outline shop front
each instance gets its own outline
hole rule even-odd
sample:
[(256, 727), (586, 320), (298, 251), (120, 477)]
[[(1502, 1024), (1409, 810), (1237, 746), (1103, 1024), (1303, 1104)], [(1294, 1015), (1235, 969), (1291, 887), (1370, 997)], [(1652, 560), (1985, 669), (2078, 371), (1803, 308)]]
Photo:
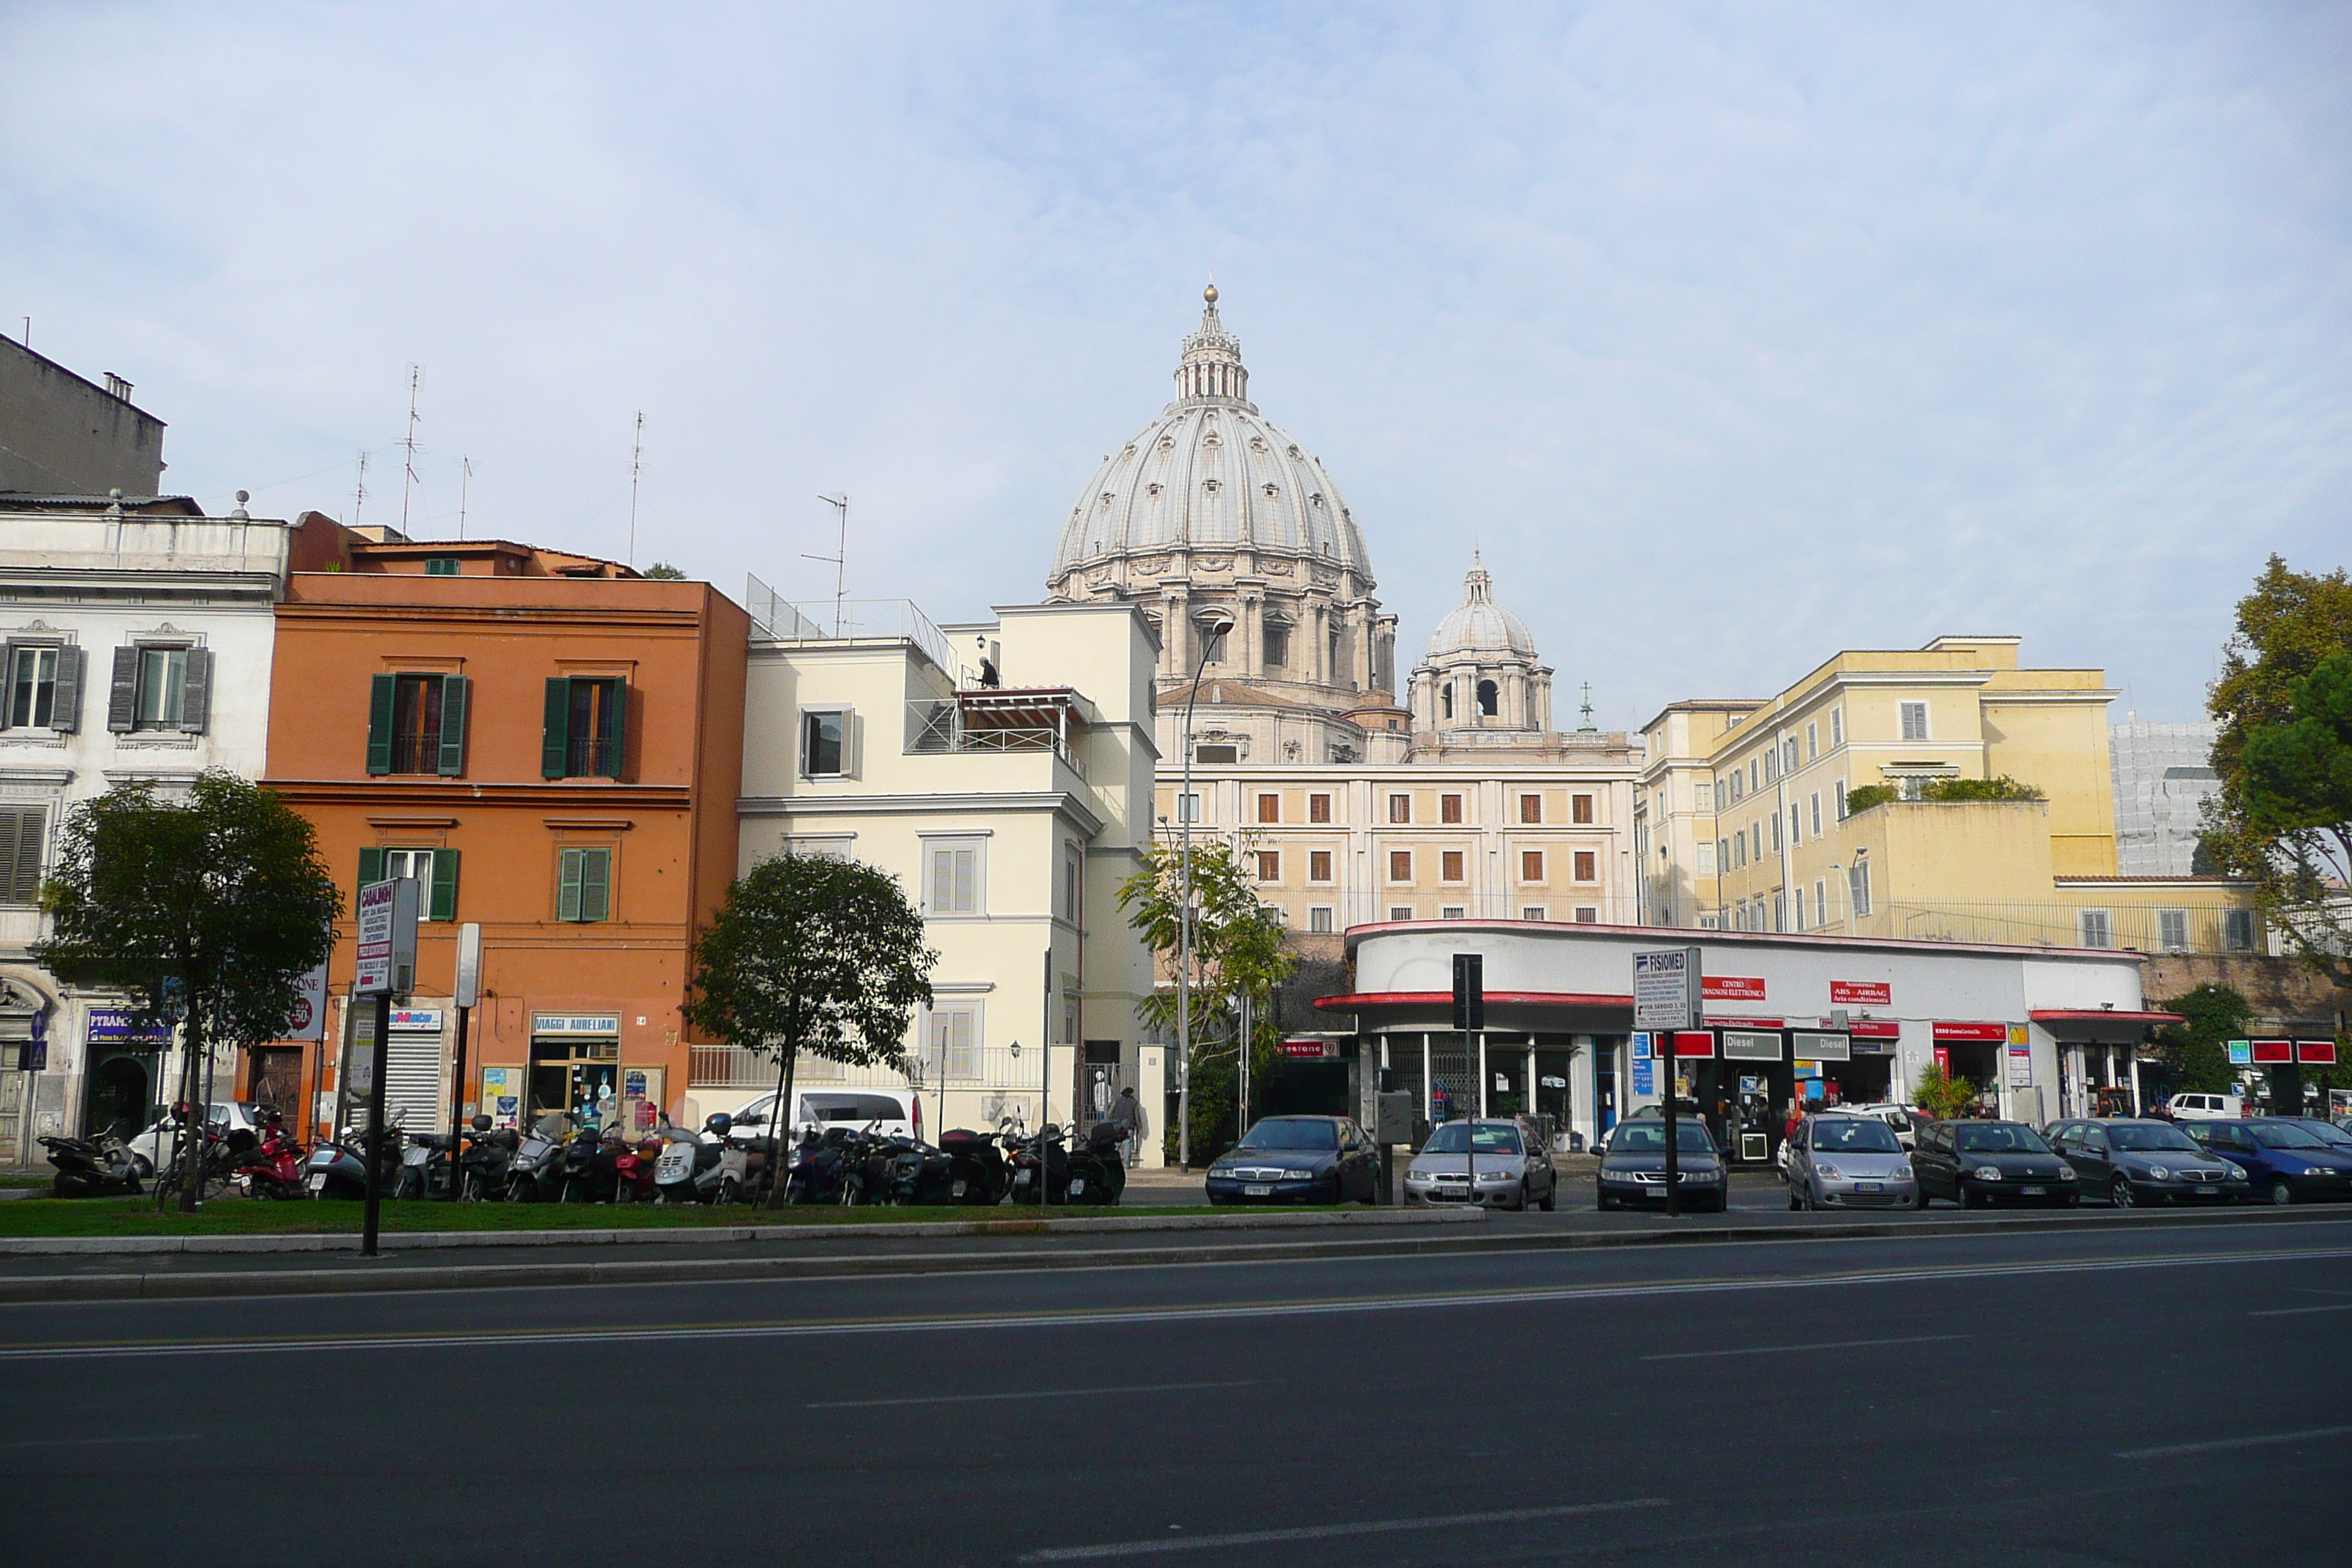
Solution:
[(2151, 1028), (2166, 1021), (2169, 1015), (2103, 1009), (2042, 1009), (2032, 1012), (2032, 1024), (2053, 1041), (2061, 1115), (2072, 1117), (2136, 1116), (2150, 1100), (2144, 1097), (2137, 1057)]
[(143, 1023), (128, 1008), (92, 1007), (87, 1014), (82, 1136), (93, 1138), (110, 1134), (128, 1140), (161, 1118), (163, 1100), (163, 1057), (172, 1041), (172, 1027), (156, 1022)]
[(620, 1124), (624, 1085), (620, 1057), (621, 1017), (617, 1013), (536, 1013), (532, 1014), (525, 1124), (534, 1124), (551, 1114), (564, 1116), (582, 1128)]

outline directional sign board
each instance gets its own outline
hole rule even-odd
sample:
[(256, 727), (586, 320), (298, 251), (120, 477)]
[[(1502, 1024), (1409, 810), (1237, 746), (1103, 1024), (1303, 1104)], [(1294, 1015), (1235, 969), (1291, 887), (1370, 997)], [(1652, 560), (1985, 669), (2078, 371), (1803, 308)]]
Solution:
[(412, 987), (415, 962), (418, 884), (411, 879), (375, 881), (361, 887), (357, 903), (357, 963), (354, 990), (360, 995), (404, 993)]
[(1644, 1031), (1696, 1029), (1700, 1025), (1702, 993), (1700, 953), (1696, 947), (1634, 952), (1633, 956), (1633, 969), (1634, 1027)]

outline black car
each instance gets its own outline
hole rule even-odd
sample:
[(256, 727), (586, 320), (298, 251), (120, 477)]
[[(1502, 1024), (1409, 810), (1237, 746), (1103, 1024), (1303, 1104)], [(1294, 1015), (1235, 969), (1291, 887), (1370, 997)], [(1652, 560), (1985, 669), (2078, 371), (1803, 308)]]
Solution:
[(1372, 1202), (1376, 1193), (1376, 1152), (1370, 1138), (1349, 1118), (1321, 1116), (1283, 1116), (1265, 1119), (1254, 1124), (1237, 1145), (1213, 1163), (1206, 1174), (1207, 1195), (1212, 1205), (1255, 1202), (1336, 1204), (1352, 1201)]
[(2128, 1207), (2139, 1204), (2230, 1203), (2244, 1199), (2252, 1189), (2241, 1168), (2207, 1152), (2177, 1126), (2156, 1119), (2119, 1119), (2063, 1121), (2044, 1130), (2053, 1149), (2076, 1172), (2078, 1190), (2086, 1194), (2105, 1196), (2113, 1206)]
[(2080, 1202), (2076, 1173), (2030, 1125), (2013, 1121), (1940, 1121), (1921, 1125), (1911, 1161), (1917, 1178), (1920, 1207), (1926, 1208), (1933, 1198), (1949, 1199), (1967, 1208), (2007, 1203), (2072, 1205)]
[[(1603, 1211), (1628, 1206), (1665, 1205), (1665, 1123), (1662, 1120), (1635, 1119), (1621, 1124), (1612, 1135), (1596, 1176), (1597, 1206)], [(1703, 1121), (1677, 1120), (1675, 1126), (1678, 1174), (1684, 1205), (1691, 1209), (1721, 1212), (1727, 1208), (1727, 1176), (1723, 1158)]]

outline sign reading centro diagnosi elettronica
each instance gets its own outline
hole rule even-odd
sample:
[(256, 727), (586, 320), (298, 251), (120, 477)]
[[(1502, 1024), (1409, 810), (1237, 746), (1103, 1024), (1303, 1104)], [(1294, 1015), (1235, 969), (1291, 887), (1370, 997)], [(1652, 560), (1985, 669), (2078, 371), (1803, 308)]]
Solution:
[(1680, 1030), (1696, 1028), (1700, 1022), (1702, 984), (1699, 950), (1695, 947), (1636, 952), (1633, 956), (1633, 969), (1634, 1027), (1641, 1030)]
[(407, 991), (415, 972), (417, 912), (417, 883), (405, 879), (376, 881), (362, 886), (357, 900), (357, 960), (354, 988), (358, 994), (372, 995)]

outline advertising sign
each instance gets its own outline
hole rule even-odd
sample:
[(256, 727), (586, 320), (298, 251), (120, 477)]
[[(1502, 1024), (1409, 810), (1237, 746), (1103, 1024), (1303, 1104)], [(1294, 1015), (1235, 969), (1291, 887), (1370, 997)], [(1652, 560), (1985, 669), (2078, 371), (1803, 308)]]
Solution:
[(2227, 1041), (2228, 1061), (2235, 1066), (2252, 1065), (2252, 1041), (2243, 1039)]
[(562, 1015), (539, 1013), (532, 1015), (532, 1034), (537, 1035), (583, 1035), (604, 1036), (617, 1035), (620, 1030), (619, 1015)]
[(1722, 1056), (1730, 1060), (1778, 1062), (1782, 1059), (1782, 1040), (1779, 1032), (1726, 1030), (1722, 1036)]
[(1655, 1095), (1655, 1063), (1645, 1058), (1633, 1062), (1633, 1092), (1636, 1097)]
[(322, 962), (298, 982), (298, 997), (289, 1019), (286, 1039), (314, 1041), (323, 1039), (325, 1026), (328, 964)]
[(1632, 1058), (1637, 1061), (1651, 1059), (1651, 1036), (1643, 1032), (1637, 1032), (1631, 1036)]
[(1979, 1023), (1937, 1021), (1932, 1024), (1932, 1039), (1937, 1042), (1977, 1042), (2007, 1043), (2010, 1037), (2010, 1026), (2003, 1023)]
[(512, 1126), (520, 1115), (521, 1086), (525, 1069), (520, 1067), (492, 1067), (483, 1068), (481, 1079), (481, 1104), (484, 1113), (490, 1114), (499, 1126)]
[(2331, 1040), (2301, 1040), (2296, 1042), (2296, 1058), (2300, 1063), (2316, 1065), (2334, 1065), (2337, 1058), (2336, 1041)]
[(2033, 1083), (2031, 1047), (2011, 1046), (2007, 1051), (2008, 1072), (2007, 1080), (2011, 1088), (2029, 1088)]
[(1766, 981), (1760, 977), (1742, 977), (1708, 975), (1704, 977), (1703, 989), (1705, 998), (1710, 1000), (1740, 1000), (1767, 1001)]
[(1834, 1006), (1859, 1005), (1892, 1005), (1891, 983), (1841, 981), (1832, 980), (1830, 984), (1830, 1002)]
[(2257, 1065), (2286, 1063), (2294, 1060), (2293, 1041), (2284, 1039), (2255, 1039), (2251, 1042), (2252, 1062)]
[(372, 1007), (353, 1007), (346, 1010), (351, 1023), (342, 1071), (341, 1083), (347, 1098), (354, 1102), (368, 1100), (373, 1093), (375, 1052), (375, 1013)]
[(1791, 1035), (1791, 1050), (1796, 1057), (1811, 1061), (1844, 1061), (1852, 1059), (1849, 1037), (1843, 1032), (1798, 1031)]
[(1701, 965), (1697, 948), (1640, 951), (1633, 954), (1635, 1027), (1645, 1030), (1689, 1029), (1698, 1021)]
[(415, 959), (418, 886), (415, 879), (402, 879), (368, 883), (360, 889), (357, 906), (357, 967), (354, 989), (357, 994), (374, 995), (404, 992), (413, 984)]
[(1716, 1052), (1716, 1037), (1711, 1030), (1687, 1030), (1675, 1032), (1671, 1037), (1673, 1055), (1680, 1058), (1714, 1058)]
[(1339, 1053), (1338, 1040), (1303, 1039), (1286, 1039), (1282, 1042), (1283, 1054), (1287, 1058), (1308, 1059), (1336, 1058)]
[(160, 1020), (142, 1024), (131, 1010), (113, 1008), (93, 1008), (87, 1014), (87, 1039), (89, 1043), (121, 1046), (164, 1046), (172, 1041), (172, 1027)]

